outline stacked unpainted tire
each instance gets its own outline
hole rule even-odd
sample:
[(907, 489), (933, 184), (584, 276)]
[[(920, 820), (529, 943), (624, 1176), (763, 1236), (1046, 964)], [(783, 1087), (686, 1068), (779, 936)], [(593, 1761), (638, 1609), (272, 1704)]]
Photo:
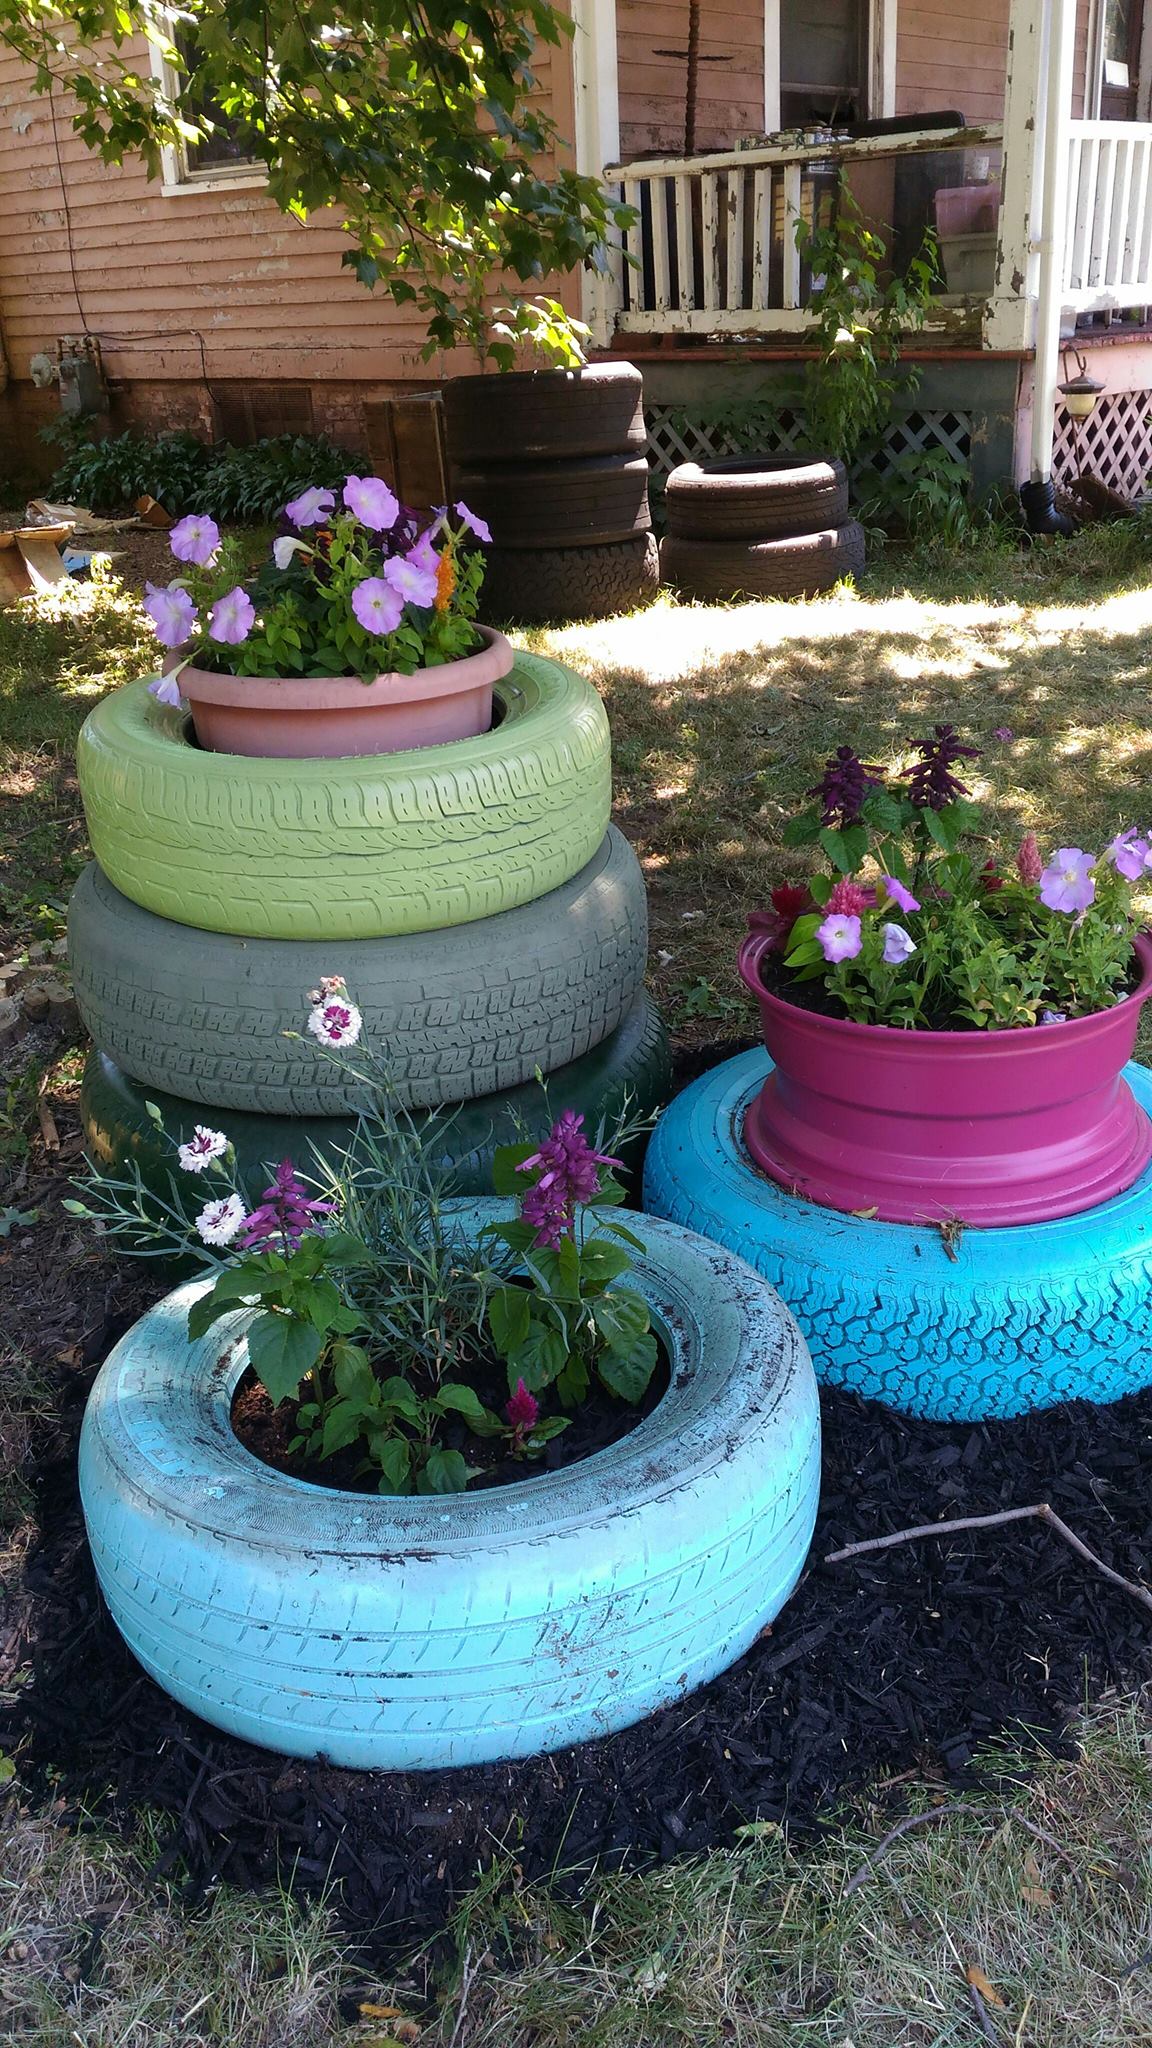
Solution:
[(570, 372), (542, 371), (455, 379), (444, 390), (449, 448), (456, 494), (487, 522), (494, 538), (486, 560), (485, 605), (490, 616), (540, 624), (610, 616), (650, 600), (659, 586), (659, 557), (650, 517), (642, 377), (632, 365), (612, 363)]
[(820, 594), (864, 567), (864, 530), (849, 515), (848, 482), (839, 460), (748, 455), (680, 465), (668, 477), (665, 502), (667, 531), (660, 550), (661, 575), (685, 596), (706, 601), (740, 598), (796, 598)]
[[(163, 1183), (171, 1169), (171, 1138), (206, 1120), (233, 1138), (242, 1185), (253, 1195), (285, 1152), (306, 1165), (315, 1146), (331, 1156), (347, 1143), (368, 1094), (301, 1035), (310, 991), (324, 975), (343, 975), (364, 1016), (364, 1037), (397, 1105), (418, 1117), (451, 1109), (439, 1147), (462, 1192), (488, 1193), (491, 1151), (571, 1105), (595, 1121), (631, 1100), (652, 1108), (668, 1093), (667, 1037), (643, 990), (647, 935), (644, 881), (630, 844), (610, 825), (611, 745), (602, 703), (587, 681), (556, 663), (524, 654), (497, 689), (498, 719), (480, 738), (394, 754), (322, 760), (270, 760), (202, 752), (182, 714), (155, 702), (143, 681), (114, 692), (87, 719), (77, 751), (81, 788), (95, 857), (70, 903), (69, 945), (77, 1002), (95, 1044), (82, 1095), (91, 1150), (112, 1169), (135, 1161), (146, 1181)], [(161, 1107), (167, 1139), (147, 1106)]]

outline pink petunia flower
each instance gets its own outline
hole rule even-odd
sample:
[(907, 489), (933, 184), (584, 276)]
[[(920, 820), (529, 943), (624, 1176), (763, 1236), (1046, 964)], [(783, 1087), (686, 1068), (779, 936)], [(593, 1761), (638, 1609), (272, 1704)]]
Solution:
[(405, 602), (425, 608), (434, 604), (437, 592), (437, 575), (420, 567), (409, 557), (393, 557), (384, 564), (384, 579)]
[(862, 945), (861, 919), (859, 915), (834, 913), (826, 916), (817, 929), (815, 935), (827, 962), (831, 964), (856, 957), (860, 953)]
[(883, 925), (884, 941), (882, 957), (886, 964), (893, 965), (903, 964), (918, 948), (905, 929), (894, 922), (887, 922)]
[(220, 544), (220, 531), (215, 521), (206, 515), (188, 515), (173, 527), (170, 534), (170, 545), (173, 556), (178, 560), (203, 567), (211, 563)]
[(1049, 908), (1067, 914), (1076, 914), (1088, 908), (1094, 900), (1097, 887), (1091, 873), (1095, 857), (1079, 848), (1060, 848), (1040, 876), (1040, 900)]
[(416, 568), (425, 574), (435, 577), (438, 571), (441, 557), (434, 544), (433, 530), (429, 529), (423, 533), (409, 550), (405, 559)]
[(488, 544), (492, 542), (492, 533), (487, 523), (480, 517), (472, 512), (461, 500), (455, 503), (455, 512), (465, 527), (482, 542)]
[(209, 614), (208, 627), (209, 637), (220, 644), (239, 644), (246, 640), (255, 621), (255, 611), (251, 601), (242, 587), (238, 586), (214, 603)]
[(883, 887), (887, 895), (903, 913), (910, 914), (919, 910), (921, 906), (910, 890), (897, 878), (892, 876), (884, 876)]
[(380, 636), (388, 635), (399, 625), (403, 612), (403, 597), (389, 582), (380, 577), (366, 578), (352, 591), (351, 602), (354, 615), (365, 631)]
[(317, 487), (310, 487), (285, 506), (285, 515), (299, 528), (322, 524), (335, 506), (335, 495), (333, 491)]
[(1106, 850), (1106, 856), (1121, 875), (1132, 882), (1138, 879), (1147, 871), (1152, 855), (1147, 837), (1140, 835), (1133, 828), (1117, 835)]
[(386, 482), (379, 478), (350, 476), (346, 479), (343, 491), (343, 503), (368, 529), (381, 532), (390, 530), (395, 524), (400, 512), (399, 500)]
[(164, 587), (158, 587), (148, 582), (146, 586), (143, 607), (161, 644), (171, 648), (180, 647), (190, 638), (197, 624), (198, 614), (195, 604), (187, 591), (175, 584)]

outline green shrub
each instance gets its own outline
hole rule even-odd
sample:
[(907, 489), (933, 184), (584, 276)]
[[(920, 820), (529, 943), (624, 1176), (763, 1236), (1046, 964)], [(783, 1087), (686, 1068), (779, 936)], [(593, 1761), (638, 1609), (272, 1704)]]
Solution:
[(48, 493), (54, 499), (83, 505), (101, 515), (115, 515), (130, 510), (140, 496), (151, 495), (175, 518), (191, 512), (205, 513), (222, 522), (262, 522), (277, 519), (286, 501), (310, 485), (333, 488), (344, 481), (349, 457), (324, 437), (281, 435), (241, 449), (226, 443), (205, 444), (188, 431), (151, 435), (131, 431), (74, 447), (54, 475)]

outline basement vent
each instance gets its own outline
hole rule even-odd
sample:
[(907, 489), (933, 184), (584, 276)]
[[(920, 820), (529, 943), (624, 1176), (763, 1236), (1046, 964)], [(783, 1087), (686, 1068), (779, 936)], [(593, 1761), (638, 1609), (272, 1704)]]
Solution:
[(213, 389), (214, 438), (239, 446), (248, 446), (262, 439), (287, 434), (311, 434), (314, 430), (312, 390), (308, 385), (258, 384)]

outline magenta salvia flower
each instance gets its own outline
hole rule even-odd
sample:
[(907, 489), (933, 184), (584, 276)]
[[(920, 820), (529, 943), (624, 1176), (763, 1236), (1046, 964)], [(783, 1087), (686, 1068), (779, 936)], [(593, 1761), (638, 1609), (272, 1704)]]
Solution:
[(821, 782), (806, 793), (819, 799), (822, 824), (846, 827), (859, 820), (863, 804), (871, 791), (881, 786), (877, 768), (863, 764), (853, 748), (843, 745), (827, 761)]
[(284, 507), (286, 516), (299, 528), (321, 524), (332, 511), (335, 504), (335, 495), (333, 491), (317, 487), (310, 487)]
[(858, 915), (833, 914), (826, 916), (817, 929), (815, 935), (827, 962), (834, 963), (855, 957), (861, 952), (862, 940), (861, 920)]
[(172, 648), (180, 647), (192, 634), (197, 623), (197, 609), (188, 592), (178, 585), (158, 587), (146, 582), (143, 608), (151, 622), (157, 637), (163, 645)]
[(343, 492), (344, 505), (367, 527), (374, 531), (389, 531), (396, 522), (400, 510), (399, 501), (387, 483), (380, 478), (349, 476), (346, 480)]
[(519, 1437), (533, 1428), (539, 1419), (539, 1403), (526, 1387), (523, 1378), (519, 1378), (515, 1390), (506, 1403), (504, 1412), (507, 1420)]
[(273, 1183), (264, 1191), (260, 1203), (243, 1222), (242, 1241), (244, 1249), (249, 1250), (279, 1239), (290, 1249), (295, 1249), (304, 1235), (322, 1228), (335, 1207), (333, 1202), (311, 1198), (296, 1174), (292, 1161), (286, 1157), (277, 1168)]
[(1029, 832), (1022, 841), (1016, 857), (1017, 871), (1022, 882), (1029, 886), (1038, 884), (1044, 871), (1044, 866), (1035, 833)]
[(217, 643), (235, 645), (246, 640), (255, 621), (255, 610), (249, 597), (242, 587), (238, 586), (215, 602), (210, 611), (208, 622), (209, 637)]
[(897, 878), (892, 876), (884, 876), (883, 887), (888, 896), (903, 913), (910, 914), (919, 910), (921, 906), (910, 890)]
[(177, 673), (169, 672), (153, 678), (148, 685), (148, 692), (160, 702), (173, 708), (179, 708), (182, 702), (182, 697)]
[(1106, 850), (1106, 856), (1122, 876), (1131, 881), (1139, 879), (1148, 869), (1152, 857), (1147, 837), (1141, 835), (1133, 828), (1117, 835)]
[(171, 529), (170, 540), (171, 552), (176, 559), (203, 567), (212, 562), (220, 542), (220, 532), (216, 522), (206, 515), (192, 514), (182, 519)]
[(433, 606), (437, 593), (437, 578), (435, 573), (421, 568), (409, 557), (392, 557), (384, 566), (384, 578), (403, 601), (421, 607)]
[(465, 503), (458, 501), (455, 505), (455, 512), (465, 527), (484, 543), (492, 543), (492, 533), (487, 523), (469, 509)]
[(906, 961), (918, 948), (905, 929), (894, 922), (886, 922), (883, 926), (884, 941), (882, 957), (886, 964), (899, 965)]
[(382, 576), (364, 579), (352, 592), (351, 603), (354, 614), (360, 624), (367, 632), (381, 636), (391, 633), (399, 624), (403, 611), (403, 598)]
[(571, 1232), (575, 1208), (589, 1203), (599, 1191), (601, 1166), (620, 1166), (620, 1159), (597, 1152), (583, 1133), (583, 1115), (564, 1110), (537, 1151), (517, 1167), (520, 1172), (540, 1171), (538, 1181), (521, 1199), (521, 1219), (536, 1231), (536, 1245), (556, 1248), (564, 1235)]
[(933, 736), (917, 744), (918, 761), (900, 772), (909, 782), (908, 796), (911, 803), (919, 809), (929, 808), (938, 811), (971, 792), (951, 771), (962, 760), (980, 758), (980, 750), (962, 743), (951, 724), (942, 724), (935, 727)]
[(1095, 898), (1096, 885), (1091, 873), (1095, 857), (1079, 848), (1060, 848), (1040, 876), (1040, 900), (1049, 908), (1068, 914), (1078, 913), (1088, 908)]

